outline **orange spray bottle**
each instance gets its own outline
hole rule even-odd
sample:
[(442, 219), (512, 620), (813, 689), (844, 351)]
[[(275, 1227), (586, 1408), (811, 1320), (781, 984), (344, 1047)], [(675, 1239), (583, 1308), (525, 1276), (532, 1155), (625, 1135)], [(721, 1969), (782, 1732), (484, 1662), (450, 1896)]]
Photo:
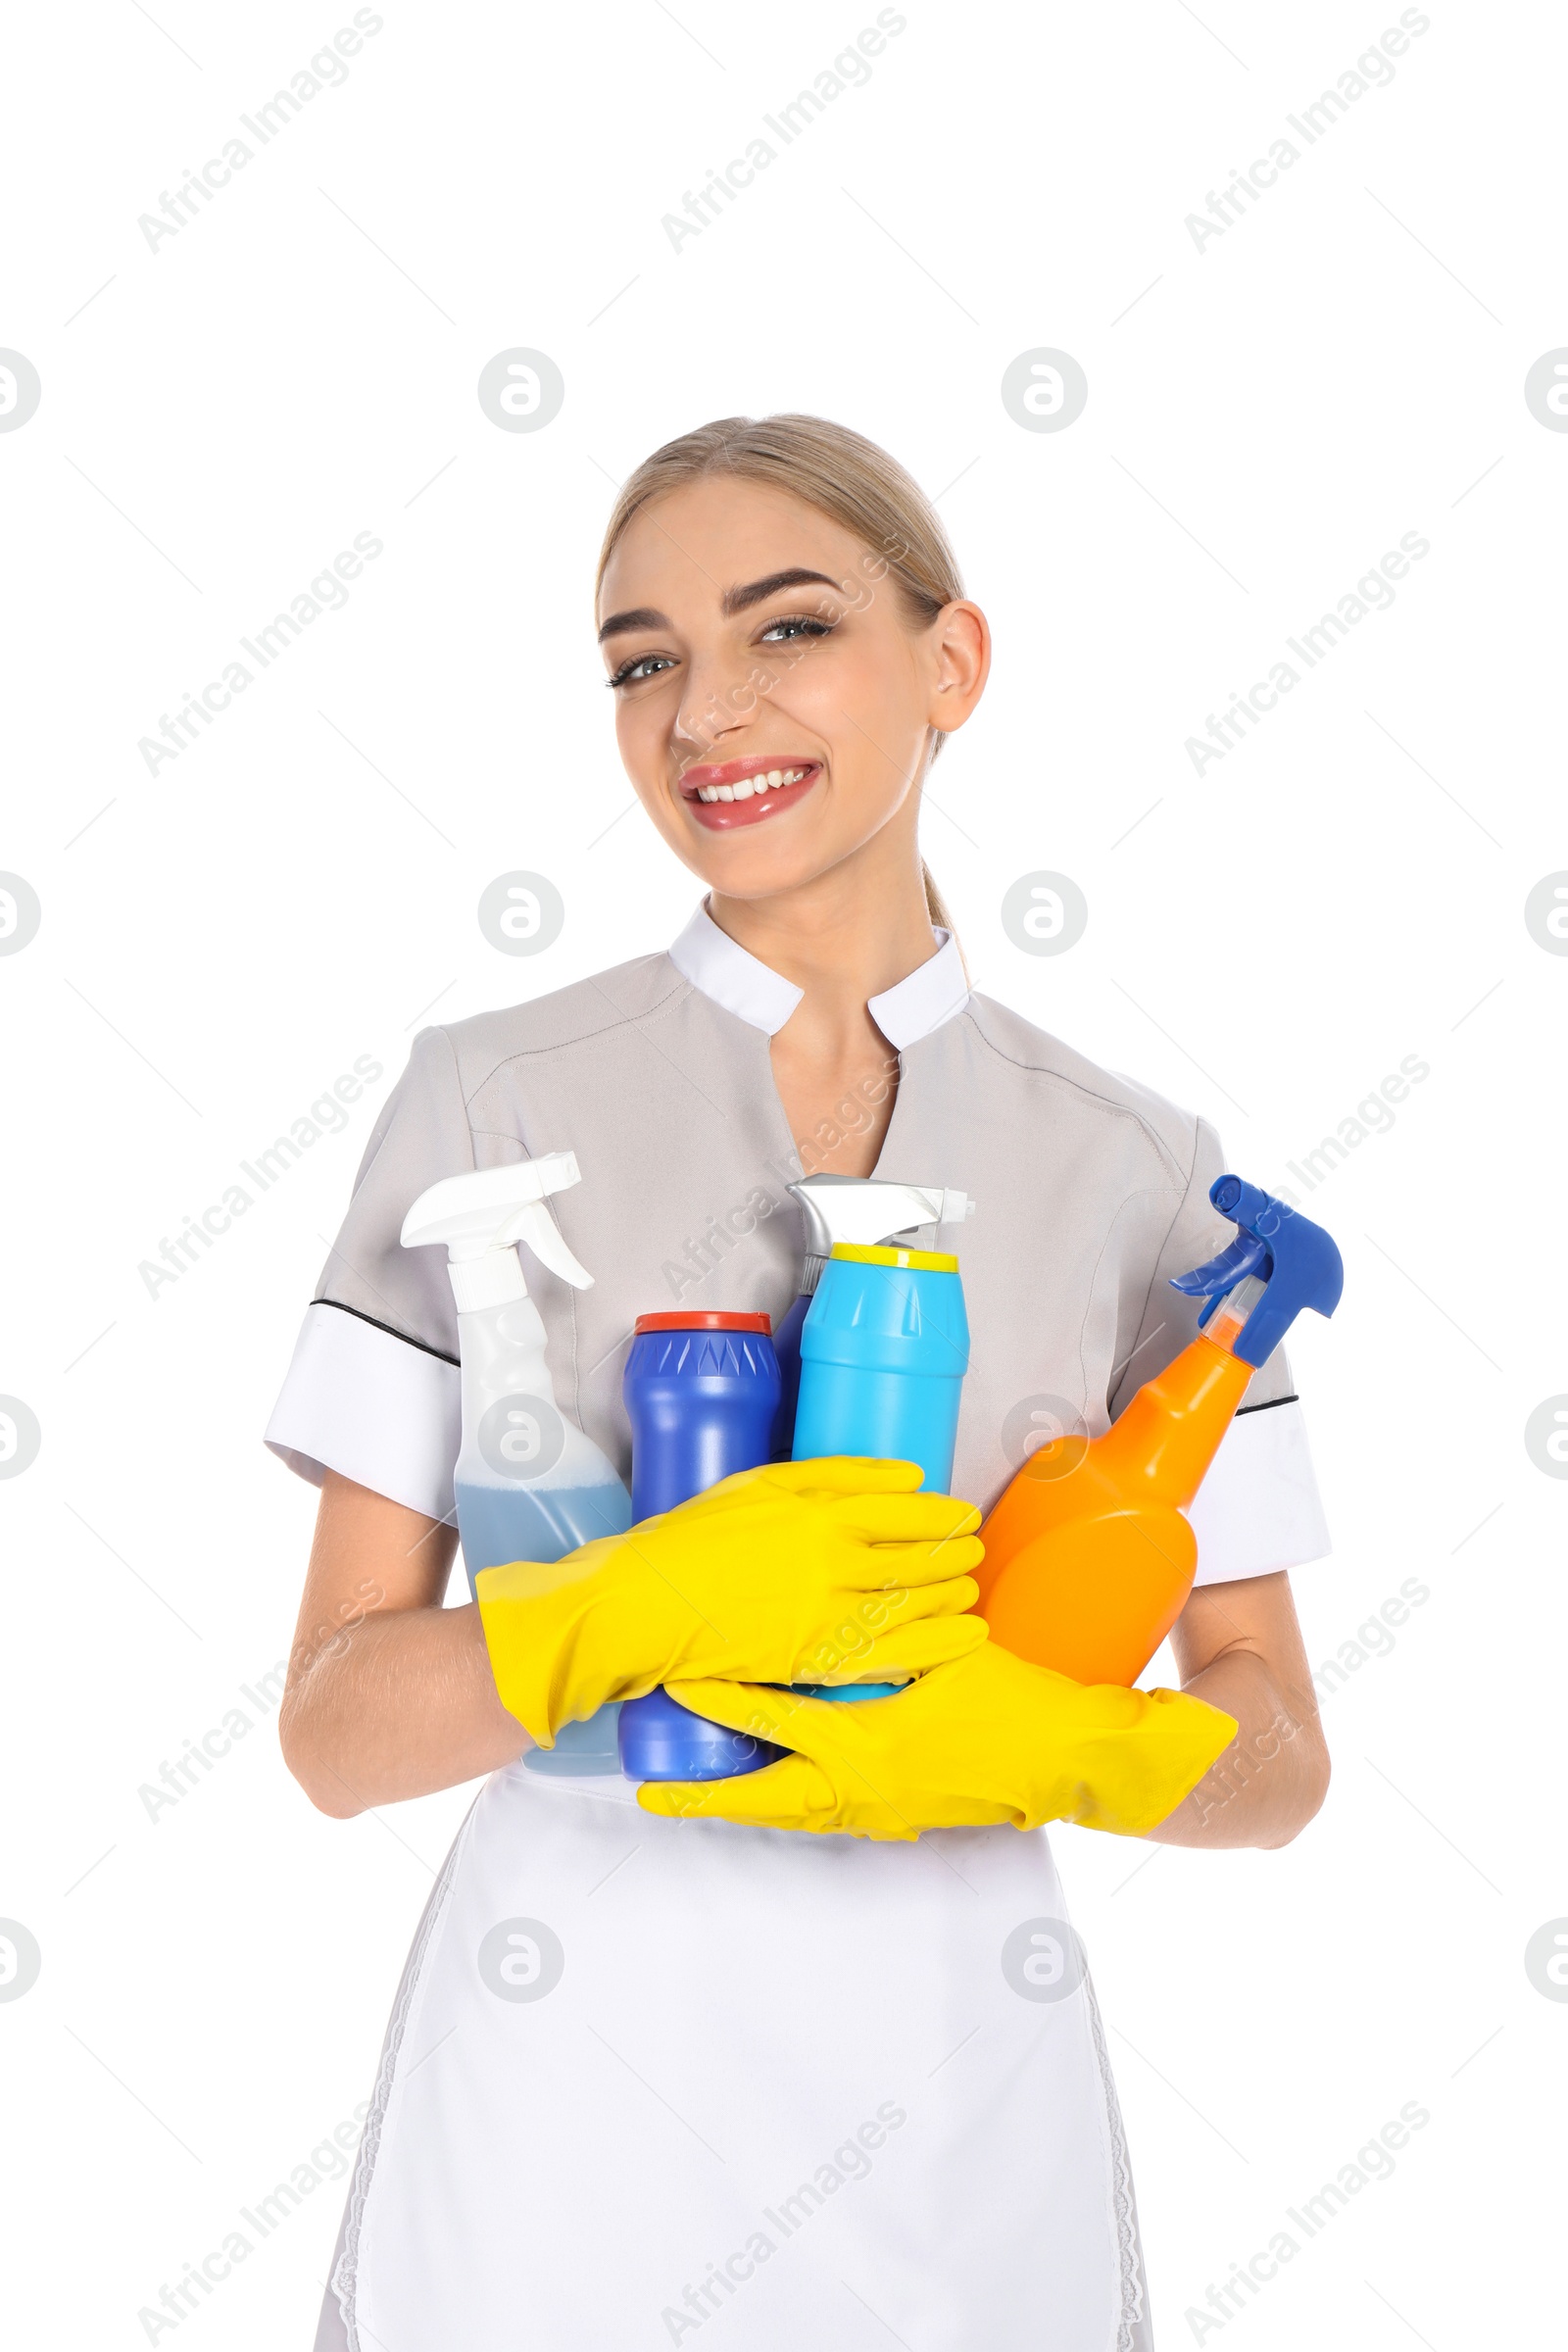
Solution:
[(1088, 1684), (1132, 1685), (1168, 1633), (1190, 1593), (1197, 1565), (1197, 1541), (1186, 1515), (1254, 1370), (1267, 1359), (1303, 1306), (1330, 1316), (1344, 1289), (1341, 1253), (1328, 1234), (1283, 1202), (1229, 1173), (1210, 1187), (1210, 1202), (1239, 1227), (1226, 1251), (1172, 1284), (1185, 1295), (1207, 1297), (1197, 1338), (1136, 1396), (1102, 1437), (1064, 1436), (1041, 1446), (1020, 1469), (983, 1525), (979, 1608), (997, 1642), (1020, 1656)]

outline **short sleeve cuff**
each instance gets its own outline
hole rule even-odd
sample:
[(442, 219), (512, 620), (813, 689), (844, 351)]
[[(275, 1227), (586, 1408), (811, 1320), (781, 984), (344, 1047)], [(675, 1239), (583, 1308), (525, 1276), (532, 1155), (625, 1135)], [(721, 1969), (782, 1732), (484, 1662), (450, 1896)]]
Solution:
[(1242, 1580), (1295, 1568), (1327, 1555), (1331, 1547), (1298, 1400), (1292, 1398), (1241, 1411), (1228, 1430), (1188, 1515), (1198, 1539), (1199, 1562), (1195, 1583), (1200, 1586)]
[(318, 1487), (328, 1469), (436, 1521), (455, 1519), (454, 1473), (461, 1438), (461, 1384), (459, 1366), (359, 1314), (318, 1301), (307, 1312), (289, 1371), (265, 1435), (265, 1442), (289, 1467)]

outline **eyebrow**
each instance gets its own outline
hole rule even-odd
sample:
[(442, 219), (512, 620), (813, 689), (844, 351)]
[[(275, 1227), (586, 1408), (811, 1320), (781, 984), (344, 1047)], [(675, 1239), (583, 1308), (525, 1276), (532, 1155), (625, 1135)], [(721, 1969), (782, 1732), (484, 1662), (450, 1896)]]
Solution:
[(745, 585), (728, 590), (722, 600), (721, 609), (726, 617), (735, 615), (786, 589), (808, 584), (821, 584), (842, 595), (840, 584), (821, 572), (804, 567), (789, 567)]
[[(842, 584), (817, 570), (791, 566), (724, 592), (720, 609), (726, 617), (734, 616), (787, 589), (809, 584), (820, 584), (842, 595)], [(610, 616), (598, 631), (598, 642), (602, 644), (613, 636), (644, 630), (667, 629), (672, 625), (665, 614), (651, 608), (635, 608)]]
[(665, 615), (652, 609), (643, 608), (629, 610), (611, 616), (601, 627), (598, 634), (598, 642), (602, 644), (612, 636), (645, 629), (668, 628), (670, 624)]

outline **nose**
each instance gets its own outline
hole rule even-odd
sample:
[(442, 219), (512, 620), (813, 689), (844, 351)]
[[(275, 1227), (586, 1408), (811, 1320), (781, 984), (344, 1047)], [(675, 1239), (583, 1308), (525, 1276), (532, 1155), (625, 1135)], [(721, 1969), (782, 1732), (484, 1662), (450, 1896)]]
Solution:
[(693, 652), (673, 730), (678, 747), (686, 758), (703, 758), (730, 737), (747, 730), (756, 711), (763, 674), (752, 664), (743, 649), (714, 648), (707, 652)]

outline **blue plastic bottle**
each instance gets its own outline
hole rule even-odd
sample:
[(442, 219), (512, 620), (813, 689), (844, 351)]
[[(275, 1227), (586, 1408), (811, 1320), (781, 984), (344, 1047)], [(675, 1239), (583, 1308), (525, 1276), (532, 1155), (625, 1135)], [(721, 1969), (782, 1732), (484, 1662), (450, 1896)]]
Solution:
[(695, 1310), (638, 1316), (621, 1388), (633, 1433), (632, 1509), (635, 1522), (669, 1510), (734, 1473), (765, 1463), (779, 1394), (778, 1368), (767, 1314)]
[(974, 1201), (962, 1191), (819, 1174), (790, 1186), (806, 1216), (806, 1254), (801, 1296), (786, 1322), (799, 1328), (800, 1374), (791, 1448), (795, 1459), (826, 1454), (859, 1454), (918, 1461), (927, 1491), (949, 1491), (961, 1385), (968, 1361), (969, 1335), (956, 1255), (905, 1247), (905, 1236), (960, 1224), (974, 1213)]
[(801, 1368), (800, 1345), (802, 1332), (825, 1256), (826, 1244), (821, 1255), (808, 1253), (802, 1280), (802, 1290), (776, 1327), (773, 1338), (780, 1374), (780, 1397), (773, 1430), (771, 1459), (782, 1461), (792, 1458), (793, 1432), (798, 1401)]
[[(791, 1334), (795, 1389), (789, 1444), (795, 1459), (841, 1453), (918, 1461), (926, 1490), (946, 1492), (950, 1486), (961, 1382), (968, 1358), (968, 1330), (956, 1256), (898, 1247), (903, 1234), (965, 1221), (975, 1204), (962, 1191), (819, 1174), (792, 1186), (806, 1216), (807, 1246), (801, 1294), (780, 1331)], [(841, 1702), (892, 1695), (899, 1685), (794, 1686), (810, 1695)]]
[[(769, 1461), (781, 1389), (767, 1314), (692, 1311), (639, 1316), (623, 1378), (623, 1395), (633, 1433), (632, 1514), (636, 1522), (674, 1507), (736, 1472)], [(620, 1705), (618, 1739), (621, 1770), (635, 1781), (704, 1781), (745, 1775), (780, 1758), (784, 1749), (699, 1717), (660, 1690)]]
[(801, 1335), (802, 1371), (793, 1446), (795, 1459), (829, 1453), (859, 1454), (918, 1462), (927, 1492), (950, 1491), (962, 1380), (968, 1364), (969, 1334), (956, 1256), (900, 1248), (834, 1244)]
[(781, 1400), (774, 1436), (774, 1459), (791, 1459), (801, 1375), (801, 1337), (827, 1259), (836, 1244), (891, 1245), (922, 1228), (961, 1223), (973, 1214), (974, 1203), (964, 1193), (946, 1188), (904, 1185), (891, 1180), (820, 1174), (792, 1183), (789, 1188), (802, 1207), (805, 1225), (805, 1248), (799, 1295), (775, 1330), (774, 1343), (781, 1372)]

